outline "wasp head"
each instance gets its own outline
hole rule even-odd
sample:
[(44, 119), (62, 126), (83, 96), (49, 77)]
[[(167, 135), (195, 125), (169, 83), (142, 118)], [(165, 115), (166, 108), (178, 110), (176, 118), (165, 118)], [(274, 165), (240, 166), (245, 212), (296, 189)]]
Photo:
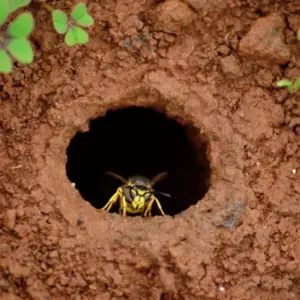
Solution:
[(111, 172), (107, 172), (107, 174), (112, 176), (118, 179), (124, 183), (123, 190), (126, 199), (130, 202), (134, 209), (142, 209), (146, 203), (150, 201), (152, 196), (157, 195), (161, 195), (167, 197), (172, 197), (168, 194), (156, 191), (152, 188), (156, 183), (166, 178), (167, 174), (166, 172), (159, 174), (153, 178), (151, 180), (143, 176), (132, 176), (127, 180), (122, 177), (121, 176)]

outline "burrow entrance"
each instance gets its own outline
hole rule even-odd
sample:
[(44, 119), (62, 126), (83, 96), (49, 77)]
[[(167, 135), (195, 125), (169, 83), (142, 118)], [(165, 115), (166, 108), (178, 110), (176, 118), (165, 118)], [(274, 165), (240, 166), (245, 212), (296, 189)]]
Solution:
[[(126, 178), (135, 175), (140, 175), (151, 178), (159, 173), (168, 171), (168, 178), (154, 186), (156, 190), (171, 194), (172, 198), (158, 197), (166, 214), (175, 215), (182, 212), (202, 198), (208, 190), (210, 183), (210, 167), (207, 155), (207, 144), (199, 135), (199, 130), (190, 125), (183, 126), (173, 119), (169, 118), (164, 114), (148, 108), (131, 107), (112, 111), (108, 111), (106, 115), (90, 121), (90, 131), (84, 133), (78, 132), (72, 139), (67, 149), (68, 160), (66, 165), (67, 175), (70, 181), (75, 184), (82, 197), (96, 208), (102, 208), (121, 184), (119, 181), (106, 175), (105, 171), (111, 171), (117, 173)], [(153, 215), (159, 214), (155, 204), (152, 211)], [(118, 205), (110, 212), (118, 212)]]

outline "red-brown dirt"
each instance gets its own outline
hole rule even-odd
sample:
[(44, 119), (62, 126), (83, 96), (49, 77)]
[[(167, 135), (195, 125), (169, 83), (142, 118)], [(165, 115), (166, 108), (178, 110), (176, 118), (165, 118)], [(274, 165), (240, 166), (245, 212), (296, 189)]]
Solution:
[[(36, 29), (32, 37), (35, 48), (35, 61), (31, 66), (18, 66), (10, 76), (0, 77), (0, 273), (0, 298), (7, 300), (32, 299), (36, 300), (65, 299), (84, 300), (151, 299), (156, 300), (179, 299), (300, 300), (300, 96), (275, 87), (276, 82), (283, 77), (294, 79), (300, 74), (299, 45), (295, 35), (300, 25), (300, 5), (298, 1), (266, 0), (165, 0), (100, 0), (86, 2), (95, 20), (87, 45), (68, 49), (63, 42), (63, 38), (54, 33), (47, 11), (34, 9)], [(212, 174), (210, 187), (203, 199), (176, 216), (157, 216), (147, 219), (140, 217), (125, 217), (100, 211), (83, 199), (66, 175), (66, 150), (76, 131), (88, 131), (89, 120), (103, 115), (109, 110), (130, 106), (155, 107), (183, 124), (192, 123), (206, 139)], [(77, 1), (50, 1), (54, 7), (68, 9)]]

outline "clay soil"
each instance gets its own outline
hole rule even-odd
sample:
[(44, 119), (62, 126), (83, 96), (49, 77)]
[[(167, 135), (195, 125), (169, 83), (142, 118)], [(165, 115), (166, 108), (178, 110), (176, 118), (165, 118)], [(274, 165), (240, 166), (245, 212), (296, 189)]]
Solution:
[[(0, 76), (0, 298), (6, 300), (32, 299), (37, 300), (52, 300), (56, 299), (83, 300), (151, 299), (156, 300), (181, 299), (300, 300), (300, 96), (276, 87), (276, 82), (284, 77), (295, 79), (300, 74), (299, 45), (296, 36), (300, 23), (300, 3), (293, 0), (95, 0), (86, 2), (96, 24), (89, 30), (90, 40), (86, 45), (69, 49), (63, 44), (63, 38), (53, 31), (48, 13), (35, 6), (31, 7), (36, 19), (36, 28), (31, 38), (35, 49), (35, 62), (29, 66), (16, 66), (11, 76)], [(147, 219), (140, 217), (121, 217), (117, 214), (102, 212), (85, 200), (66, 175), (67, 149), (76, 132), (89, 132), (89, 120), (106, 115), (107, 110), (125, 108), (132, 106), (150, 107), (183, 124), (192, 124), (197, 132), (194, 136), (206, 143), (211, 174), (209, 178), (195, 177), (200, 184), (205, 180), (210, 183), (207, 192), (181, 213)], [(67, 10), (77, 1), (49, 1), (55, 7)], [(190, 193), (188, 188), (181, 198), (183, 204)]]

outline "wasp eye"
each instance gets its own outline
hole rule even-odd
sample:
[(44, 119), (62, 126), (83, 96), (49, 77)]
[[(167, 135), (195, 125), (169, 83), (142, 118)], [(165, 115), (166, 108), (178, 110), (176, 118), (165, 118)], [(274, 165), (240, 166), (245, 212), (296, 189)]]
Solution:
[(130, 191), (130, 196), (131, 194), (132, 199), (135, 198), (136, 194), (137, 196), (137, 191), (136, 190), (132, 188)]
[(149, 193), (145, 194), (144, 197), (145, 201), (148, 201), (150, 197), (151, 194)]

